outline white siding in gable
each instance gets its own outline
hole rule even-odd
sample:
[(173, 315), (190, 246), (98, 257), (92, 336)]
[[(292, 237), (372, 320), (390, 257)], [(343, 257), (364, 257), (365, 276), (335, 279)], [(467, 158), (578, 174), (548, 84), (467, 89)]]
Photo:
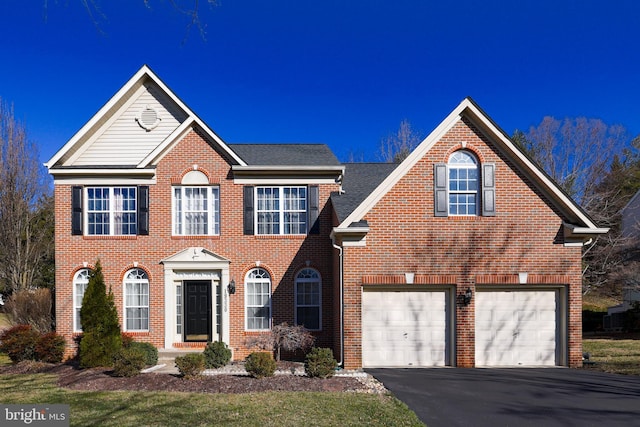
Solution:
[[(115, 120), (93, 141), (89, 143), (85, 151), (73, 162), (73, 166), (103, 165), (107, 166), (124, 165), (134, 165), (140, 162), (169, 136), (186, 118), (186, 114), (154, 85), (150, 85), (140, 92), (138, 98), (116, 114)], [(149, 131), (139, 125), (135, 118), (148, 106), (155, 109), (161, 120), (157, 127)]]

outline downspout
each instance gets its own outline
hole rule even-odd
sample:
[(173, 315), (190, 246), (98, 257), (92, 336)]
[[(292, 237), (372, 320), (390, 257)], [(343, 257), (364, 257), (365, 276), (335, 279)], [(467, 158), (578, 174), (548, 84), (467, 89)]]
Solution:
[(344, 285), (343, 276), (343, 248), (340, 246), (335, 244), (335, 237), (332, 242), (333, 247), (339, 251), (339, 277), (340, 299), (340, 359), (337, 364), (344, 370), (344, 304), (344, 294), (343, 289)]

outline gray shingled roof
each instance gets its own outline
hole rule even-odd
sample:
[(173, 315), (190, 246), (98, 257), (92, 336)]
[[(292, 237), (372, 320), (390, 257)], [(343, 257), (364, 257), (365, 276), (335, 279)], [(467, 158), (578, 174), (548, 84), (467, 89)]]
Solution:
[(331, 194), (331, 200), (340, 223), (345, 220), (364, 200), (398, 165), (394, 163), (346, 163), (345, 170), (342, 186), (344, 193), (340, 194), (336, 192)]
[(324, 144), (228, 144), (228, 147), (244, 160), (249, 166), (340, 166), (340, 163), (328, 146)]

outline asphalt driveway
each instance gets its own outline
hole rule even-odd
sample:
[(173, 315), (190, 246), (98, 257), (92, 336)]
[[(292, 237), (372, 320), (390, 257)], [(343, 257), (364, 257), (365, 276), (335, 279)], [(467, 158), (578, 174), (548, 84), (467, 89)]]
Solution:
[(408, 405), (428, 427), (451, 426), (479, 427), (490, 426), (640, 426), (640, 377), (601, 373), (586, 370), (562, 368), (477, 368), (473, 369), (453, 368), (433, 368), (429, 369), (365, 369), (380, 381), (399, 399)]

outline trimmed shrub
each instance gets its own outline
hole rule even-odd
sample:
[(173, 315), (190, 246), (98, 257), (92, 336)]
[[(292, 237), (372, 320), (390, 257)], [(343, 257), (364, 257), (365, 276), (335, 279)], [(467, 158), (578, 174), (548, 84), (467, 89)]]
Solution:
[(0, 351), (5, 352), (14, 364), (25, 360), (35, 360), (35, 348), (41, 335), (29, 325), (17, 325), (4, 331), (0, 337)]
[(7, 300), (4, 309), (13, 325), (29, 325), (38, 332), (43, 334), (51, 331), (53, 322), (52, 311), (52, 298), (50, 289), (42, 288), (32, 290), (22, 290), (14, 292)]
[(62, 362), (66, 345), (65, 338), (54, 332), (49, 332), (39, 337), (38, 341), (35, 347), (35, 356), (36, 360), (48, 363), (58, 363)]
[(115, 355), (113, 361), (113, 369), (114, 367), (113, 375), (120, 377), (132, 377), (138, 375), (145, 366), (146, 355), (142, 349), (133, 346), (121, 348)]
[(128, 348), (137, 350), (143, 353), (145, 358), (145, 366), (155, 366), (158, 361), (158, 351), (156, 347), (151, 344), (147, 342), (134, 342), (136, 341), (130, 343)]
[(328, 348), (320, 348), (314, 347), (305, 358), (305, 372), (310, 377), (328, 378), (334, 375), (337, 365), (337, 361), (334, 359), (332, 350)]
[(181, 357), (176, 357), (175, 362), (177, 368), (182, 376), (186, 379), (190, 379), (194, 378), (198, 376), (204, 371), (205, 361), (204, 355), (201, 353), (190, 353)]
[(122, 333), (121, 335), (122, 341), (122, 346), (125, 347), (129, 347), (134, 341), (135, 343), (134, 337), (126, 333)]
[(95, 269), (91, 272), (88, 285), (83, 298), (80, 316), (83, 332), (83, 336), (80, 342), (79, 352), (80, 366), (84, 368), (102, 366), (112, 366), (114, 356), (122, 346), (122, 337), (113, 295), (111, 291), (107, 292), (99, 260), (97, 260)]
[(276, 362), (271, 354), (263, 352), (253, 352), (245, 359), (245, 370), (256, 378), (270, 377), (274, 375), (276, 368)]
[(205, 360), (205, 365), (206, 369), (219, 368), (227, 365), (231, 359), (232, 353), (231, 351), (225, 343), (221, 341), (217, 341), (208, 343), (203, 353)]

